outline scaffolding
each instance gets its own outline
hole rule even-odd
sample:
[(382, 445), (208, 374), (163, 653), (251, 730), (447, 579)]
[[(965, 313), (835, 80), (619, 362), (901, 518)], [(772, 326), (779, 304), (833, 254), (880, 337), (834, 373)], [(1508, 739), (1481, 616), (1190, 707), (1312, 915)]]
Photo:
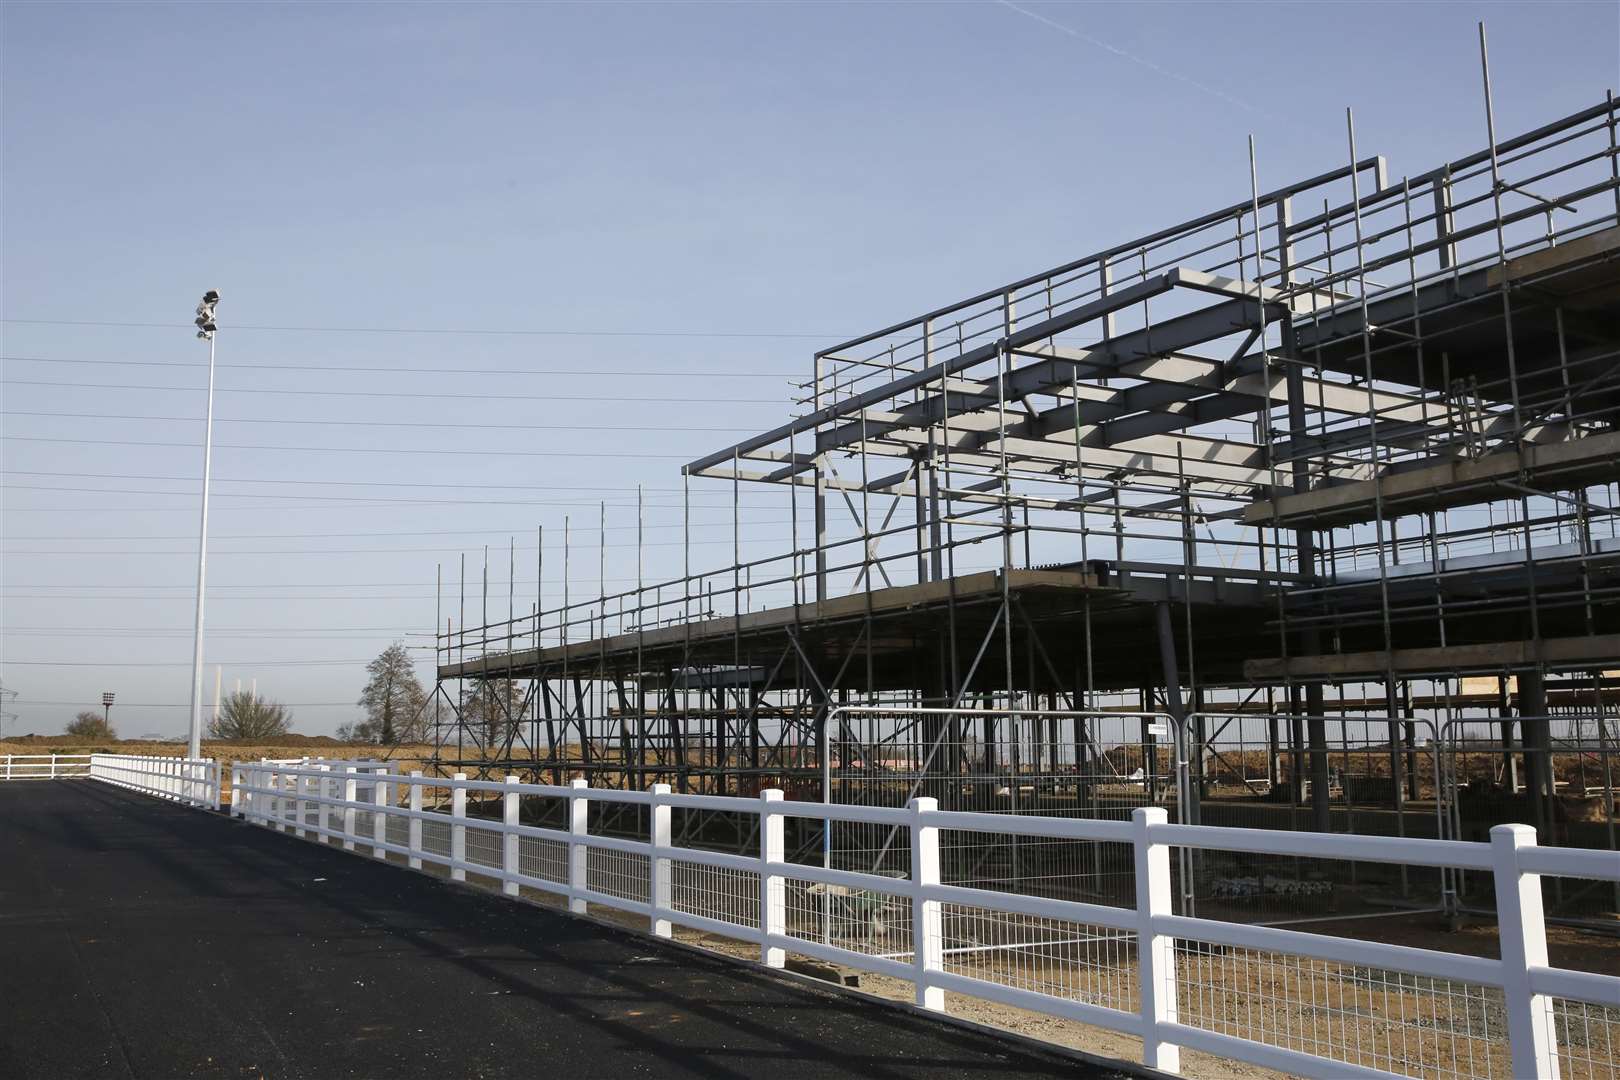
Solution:
[[(1458, 837), (1527, 809), (1548, 843), (1616, 847), (1615, 705), (1620, 702), (1620, 108), (1604, 101), (1419, 175), (1390, 176), (1383, 157), (1361, 157), (1347, 112), (1347, 157), (1338, 167), (817, 352), (786, 423), (689, 462), (682, 478), (732, 494), (732, 560), (693, 569), (688, 496), (683, 574), (644, 582), (642, 510), (634, 586), (468, 619), (464, 565), (456, 612), (442, 602), (432, 713), (433, 768), (637, 788), (745, 795), (780, 786), (790, 797), (890, 803), (929, 793), (942, 805), (1023, 813), (1122, 813), (1164, 801), (1184, 821)], [(787, 549), (744, 554), (743, 485), (778, 493), (792, 531)], [(1026, 889), (1043, 874), (1009, 857), (963, 862), (964, 879)], [(1212, 871), (1184, 885), (1212, 897), (1244, 891), (1253, 876)], [(864, 839), (838, 848), (868, 870), (891, 855)], [(1073, 894), (1093, 894), (1104, 864), (1060, 875)]]

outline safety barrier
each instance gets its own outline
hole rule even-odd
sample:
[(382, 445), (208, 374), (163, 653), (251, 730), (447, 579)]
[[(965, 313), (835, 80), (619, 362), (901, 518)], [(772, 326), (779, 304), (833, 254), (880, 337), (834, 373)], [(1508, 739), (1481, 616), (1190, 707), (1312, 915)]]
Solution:
[[(773, 789), (756, 799), (587, 788), (423, 776), (361, 773), (352, 766), (233, 765), (233, 815), (373, 856), (446, 867), (452, 879), (490, 878), (513, 897), (525, 888), (563, 897), (574, 913), (596, 904), (644, 918), (652, 935), (669, 938), (677, 926), (753, 943), (766, 967), (782, 967), (789, 952), (908, 981), (924, 1009), (943, 1010), (947, 992), (1100, 1026), (1142, 1038), (1146, 1065), (1175, 1073), (1183, 1047), (1302, 1075), (1551, 1077), (1620, 1075), (1620, 978), (1549, 967), (1540, 876), (1620, 881), (1620, 860), (1605, 852), (1537, 847), (1529, 826), (1499, 825), (1486, 843), (1173, 825), (1161, 807), (1137, 807), (1128, 822), (942, 811), (933, 798), (914, 798), (904, 809), (789, 801)], [(1176, 915), (1173, 910), (1172, 848), (1448, 867), (1493, 874), (1500, 925), (1500, 959)], [(1133, 854), (1135, 904), (1124, 906), (941, 884), (939, 851), (943, 832), (1123, 845)], [(787, 862), (784, 827), (797, 820), (885, 825), (909, 851), (909, 869), (892, 876)], [(693, 811), (734, 815), (758, 838), (756, 852), (744, 855), (674, 844), (671, 816)], [(636, 838), (592, 832), (592, 807), (634, 808), (646, 831)], [(560, 810), (561, 828), (522, 823), (525, 800), (532, 810)], [(468, 815), (469, 797), (498, 799), (500, 818)], [(425, 805), (429, 790), (448, 794), (448, 812)]]

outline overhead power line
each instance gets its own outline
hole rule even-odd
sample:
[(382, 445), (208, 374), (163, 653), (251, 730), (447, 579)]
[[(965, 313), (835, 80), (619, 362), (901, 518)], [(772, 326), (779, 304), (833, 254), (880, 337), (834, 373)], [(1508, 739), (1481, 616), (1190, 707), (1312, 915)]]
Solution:
[[(470, 551), (467, 546), (398, 548), (373, 546), (360, 548), (327, 549), (223, 549), (213, 552), (219, 555), (286, 555), (290, 556), (420, 554), (442, 554)], [(106, 549), (99, 550), (21, 549), (8, 548), (0, 551), (0, 555), (96, 556), (195, 556), (195, 548), (167, 550)], [(683, 547), (687, 540), (659, 540), (640, 544), (623, 542), (607, 543), (605, 548), (615, 550), (650, 548)], [(732, 545), (735, 541), (727, 536), (713, 539), (689, 541), (691, 547)], [(784, 536), (751, 536), (751, 542), (785, 543), (789, 538)], [(491, 551), (535, 552), (535, 545), (519, 545), (513, 548), (492, 546)], [(558, 553), (564, 549), (560, 538), (555, 545), (548, 544), (545, 550)], [(587, 550), (597, 550), (604, 545), (589, 543), (582, 545)], [(710, 526), (730, 528), (730, 523)]]
[[(154, 667), (192, 667), (190, 660), (173, 662), (155, 661), (145, 662), (55, 661), (18, 660), (7, 658), (0, 661), (0, 666), (71, 667), (97, 667), (143, 668)], [(374, 658), (365, 658), (356, 660), (220, 661), (209, 661), (210, 665), (259, 668), (268, 667), (319, 666), (345, 666), (369, 664)]]
[[(853, 335), (800, 331), (725, 331), (662, 329), (630, 329), (534, 328), (514, 329), (492, 328), (438, 328), (232, 324), (227, 328), (231, 331), (448, 335), (496, 336), (626, 337), (756, 338), (842, 340)], [(175, 329), (193, 329), (190, 323), (89, 320), (34, 319), (6, 318), (0, 322), (28, 325), (90, 326)]]
[[(159, 703), (127, 702), (121, 700), (116, 703), (119, 709), (136, 708), (179, 708), (190, 709), (190, 703)], [(19, 700), (13, 704), (25, 706), (84, 706), (87, 701), (61, 700)], [(351, 701), (343, 702), (279, 702), (288, 707), (306, 708), (315, 707), (356, 707), (356, 703)]]
[[(214, 477), (217, 482), (339, 486), (427, 488), (439, 487), (457, 489), (471, 488), (505, 490), (566, 491), (604, 491), (637, 492), (637, 487), (606, 487), (579, 485), (488, 484), (381, 481), (359, 480), (328, 480), (269, 478), (230, 478)], [(131, 479), (198, 483), (199, 477), (149, 474), (127, 474), (7, 469), (0, 471), (0, 475), (17, 475), (95, 479)], [(679, 502), (662, 503), (646, 502), (648, 509), (668, 509), (681, 507)], [(662, 495), (680, 492), (679, 488), (642, 488), (641, 491)], [(778, 505), (780, 500), (763, 501), (763, 496), (762, 501), (753, 505)], [(722, 502), (730, 506), (734, 500), (727, 495)], [(591, 500), (588, 505), (595, 506), (603, 500)], [(693, 505), (708, 505), (693, 499)], [(512, 531), (522, 532), (532, 525)], [(401, 535), (392, 531), (385, 535)], [(612, 506), (614, 500), (605, 500)], [(491, 530), (477, 530), (483, 533)], [(283, 534), (264, 534), (270, 536)]]
[[(503, 450), (371, 447), (291, 446), (267, 444), (240, 444), (214, 443), (215, 449), (233, 449), (327, 453), (414, 454), (472, 456), (573, 457), (597, 457), (683, 460), (689, 455), (679, 454), (589, 450)], [(194, 449), (193, 443), (181, 442), (71, 438), (60, 437), (7, 435), (2, 437), (7, 441), (174, 448)]]
[[(346, 505), (359, 503), (382, 506), (443, 506), (447, 505), (474, 506), (575, 507), (594, 510), (602, 500), (476, 499), (381, 497), (299, 494), (280, 495), (269, 492), (223, 493), (215, 492), (213, 498), (298, 500), (337, 504), (330, 506), (275, 506), (276, 510), (343, 509)], [(78, 487), (44, 485), (6, 484), (7, 490), (22, 490), (79, 493), (175, 496), (189, 496), (193, 501), (181, 507), (123, 507), (125, 511), (169, 511), (186, 510), (195, 504), (195, 493), (147, 489)], [(3, 508), (8, 513), (34, 512), (75, 513), (80, 508), (58, 507), (14, 507), (9, 505)], [(248, 511), (268, 508), (254, 505), (221, 507), (229, 511)], [(608, 505), (621, 509), (635, 504), (608, 500)], [(105, 513), (109, 508), (99, 505), (90, 509)]]
[[(417, 594), (346, 595), (342, 594), (316, 595), (264, 595), (210, 596), (210, 603), (237, 601), (274, 601), (305, 600), (326, 602), (331, 600), (374, 601), (408, 600), (425, 601), (434, 599), (433, 594)], [(63, 600), (91, 600), (99, 602), (128, 601), (171, 601), (193, 603), (193, 597), (182, 594), (135, 594), (109, 595), (102, 593), (62, 594), (28, 594), (6, 593), (0, 599), (14, 600), (25, 599), (58, 601)]]
[[(414, 393), (382, 390), (359, 390), (355, 391), (216, 387), (216, 393), (257, 394), (312, 396), (454, 400), (640, 402), (663, 403), (731, 405), (739, 404), (781, 406), (782, 399), (757, 399), (725, 398), (712, 395), (693, 397), (609, 395), (523, 394)], [(202, 392), (205, 387), (171, 386), (144, 384), (109, 384), (7, 379), (0, 379), (6, 385), (85, 389), (142, 390), (169, 392)]]
[[(328, 419), (250, 418), (224, 418), (215, 416), (215, 423), (359, 427), (396, 427), (418, 429), (505, 430), (627, 431), (646, 432), (686, 432), (716, 434), (752, 433), (758, 429), (752, 427), (580, 424), (555, 423), (535, 424), (511, 424), (487, 422), (467, 423), (360, 420), (345, 417)], [(182, 422), (203, 422), (202, 416), (185, 417), (95, 413), (2, 410), (0, 416), (25, 416), (47, 418)]]
[[(512, 529), (444, 530), (424, 531), (400, 531), (288, 533), (215, 534), (213, 539), (224, 540), (247, 539), (325, 539), (371, 537), (426, 536), (467, 536), (489, 537), (498, 535), (504, 538), (534, 535), (533, 524)], [(192, 536), (184, 534), (140, 535), (133, 534), (88, 536), (65, 534), (45, 535), (12, 535), (8, 538), (15, 541), (72, 541), (191, 540)], [(728, 520), (723, 522), (693, 522), (691, 527), (730, 527), (732, 523)], [(634, 525), (618, 526), (609, 525), (607, 531), (632, 531), (639, 527)], [(656, 526), (660, 528), (671, 528), (680, 526)], [(599, 530), (593, 529), (589, 533), (594, 534)]]
[[(311, 626), (307, 627), (225, 627), (211, 628), (210, 633), (254, 632), (273, 633), (334, 632), (385, 632), (409, 635), (421, 634), (426, 635), (431, 631), (402, 630), (396, 626), (350, 627)], [(178, 624), (162, 626), (54, 626), (50, 627), (8, 626), (1, 632), (51, 630), (86, 632), (151, 632), (184, 631), (189, 635), (191, 629)]]
[[(393, 375), (429, 374), (458, 376), (659, 377), (752, 378), (785, 379), (802, 378), (802, 373), (774, 373), (738, 369), (721, 371), (685, 370), (676, 367), (636, 370), (596, 368), (509, 369), (501, 368), (434, 368), (324, 364), (239, 363), (220, 366), (221, 370), (236, 372), (269, 371), (300, 371), (370, 373)], [(207, 365), (194, 362), (121, 359), (116, 360), (0, 355), (0, 361), (109, 366), (172, 367), (199, 370)]]

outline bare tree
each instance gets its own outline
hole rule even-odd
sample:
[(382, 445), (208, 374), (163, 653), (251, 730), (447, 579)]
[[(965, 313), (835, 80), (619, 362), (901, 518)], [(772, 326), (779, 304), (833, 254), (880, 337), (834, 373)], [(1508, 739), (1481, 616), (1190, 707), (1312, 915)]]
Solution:
[(493, 749), (501, 746), (509, 729), (516, 726), (518, 715), (523, 706), (524, 696), (514, 681), (502, 677), (476, 681), (463, 692), (460, 711), (463, 723), (472, 731), (477, 733), (486, 748)]
[(270, 701), (253, 693), (238, 691), (225, 698), (218, 718), (209, 723), (210, 737), (247, 740), (264, 740), (287, 734), (291, 728), (291, 713), (284, 705)]
[(365, 719), (349, 727), (349, 735), (356, 741), (376, 742), (386, 745), (423, 741), (426, 737), (426, 719), (421, 715), (426, 694), (416, 675), (413, 663), (404, 644), (397, 642), (388, 647), (366, 667), (370, 677), (357, 703), (367, 711)]
[(103, 715), (90, 711), (84, 711), (77, 714), (75, 718), (66, 728), (66, 734), (80, 738), (95, 740), (115, 740), (117, 737), (114, 729)]

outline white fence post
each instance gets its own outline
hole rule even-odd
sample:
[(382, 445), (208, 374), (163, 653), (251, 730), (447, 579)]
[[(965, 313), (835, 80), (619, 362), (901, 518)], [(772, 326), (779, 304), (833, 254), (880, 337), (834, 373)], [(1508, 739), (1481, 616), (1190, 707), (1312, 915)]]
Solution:
[[(408, 868), (420, 870), (423, 866), (420, 854), (422, 850), (422, 821), (417, 815), (421, 813), (423, 805), (423, 788), (421, 784), (414, 783), (409, 786), (408, 806), (413, 816), (409, 819), (408, 830)], [(409, 774), (414, 778), (419, 778), (423, 775), (421, 770), (414, 770)]]
[(375, 858), (385, 860), (388, 856), (384, 846), (387, 840), (388, 809), (391, 803), (389, 785), (379, 778), (385, 774), (377, 773), (374, 777), (374, 804), (376, 808), (373, 818), (372, 844), (372, 853)]
[(295, 781), (295, 807), (296, 823), (294, 832), (296, 836), (302, 837), (306, 836), (305, 823), (307, 819), (308, 803), (306, 797), (310, 792), (311, 782), (309, 777), (299, 775)]
[(330, 843), (330, 808), (326, 800), (331, 797), (330, 784), (331, 765), (319, 765), (318, 769), (322, 775), (316, 777), (318, 842), (324, 844)]
[(241, 802), (242, 770), (240, 766), (234, 764), (231, 769), (232, 787), (232, 798), (230, 816), (234, 818), (243, 816)]
[(649, 860), (649, 899), (653, 909), (650, 920), (651, 932), (656, 936), (666, 938), (672, 937), (672, 922), (660, 914), (672, 908), (672, 864), (667, 852), (671, 845), (671, 809), (667, 801), (672, 788), (667, 784), (659, 783), (652, 786), (650, 807), (649, 838), (651, 849)]
[(1496, 825), (1490, 831), (1501, 958), (1513, 1076), (1555, 1080), (1560, 1075), (1555, 1036), (1555, 1019), (1550, 996), (1533, 992), (1530, 983), (1530, 969), (1548, 966), (1540, 874), (1520, 871), (1519, 850), (1537, 845), (1534, 827), (1517, 824)]
[(915, 996), (916, 1004), (928, 1010), (945, 1011), (944, 991), (932, 985), (932, 975), (943, 968), (943, 935), (941, 903), (925, 898), (926, 888), (939, 884), (940, 870), (937, 827), (924, 824), (927, 815), (937, 811), (937, 800), (928, 796), (910, 799), (912, 914)]
[[(569, 903), (569, 912), (583, 914), (587, 912), (587, 902), (583, 895), (588, 886), (588, 847), (585, 839), (588, 833), (588, 799), (578, 795), (569, 795), (568, 800), (569, 831), (572, 837), (569, 848), (569, 860), (568, 881), (571, 892)], [(571, 788), (576, 791), (588, 787), (584, 778), (571, 781)]]
[(1161, 1039), (1159, 1025), (1177, 1022), (1177, 998), (1174, 938), (1155, 932), (1154, 916), (1173, 914), (1173, 898), (1168, 845), (1152, 842), (1150, 828), (1168, 823), (1167, 811), (1159, 807), (1138, 807), (1132, 813), (1137, 919), (1137, 956), (1145, 1066), (1169, 1073), (1179, 1073), (1179, 1046)]
[[(466, 816), (467, 788), (460, 786), (453, 786), (451, 794), (452, 816), (450, 854), (452, 862), (451, 881), (464, 882), (467, 874), (460, 864), (465, 862), (465, 840), (466, 828), (464, 824), (455, 824), (456, 821), (464, 821)], [(452, 776), (453, 781), (461, 782), (467, 780), (467, 774), (458, 771)]]
[(210, 766), (210, 771), (212, 782), (211, 807), (216, 813), (222, 809), (223, 789), (222, 779), (223, 775), (222, 764), (217, 761), (213, 761)]
[[(515, 832), (504, 832), (502, 836), (502, 863), (503, 875), (502, 892), (508, 896), (517, 896), (521, 893), (519, 884), (514, 878), (520, 871), (520, 837)], [(520, 782), (520, 776), (508, 774), (505, 782), (513, 789), (503, 795), (503, 823), (508, 826), (517, 826), (520, 822), (520, 803), (519, 794), (515, 789)]]
[(781, 814), (772, 812), (775, 804), (784, 800), (784, 793), (779, 789), (765, 789), (760, 792), (760, 901), (759, 924), (762, 935), (761, 962), (771, 968), (785, 968), (785, 950), (770, 943), (772, 937), (786, 935), (785, 882), (781, 876), (770, 872), (768, 866), (785, 862), (784, 819)]
[(357, 785), (356, 776), (357, 769), (353, 766), (346, 766), (344, 770), (342, 819), (342, 849), (351, 851), (355, 849)]
[(282, 779), (278, 771), (273, 766), (266, 769), (264, 786), (268, 789), (265, 805), (267, 821), (267, 825), (280, 831), (284, 830), (281, 792)]
[(57, 765), (57, 755), (53, 753), (50, 758), (49, 778), (54, 779), (56, 778)]

